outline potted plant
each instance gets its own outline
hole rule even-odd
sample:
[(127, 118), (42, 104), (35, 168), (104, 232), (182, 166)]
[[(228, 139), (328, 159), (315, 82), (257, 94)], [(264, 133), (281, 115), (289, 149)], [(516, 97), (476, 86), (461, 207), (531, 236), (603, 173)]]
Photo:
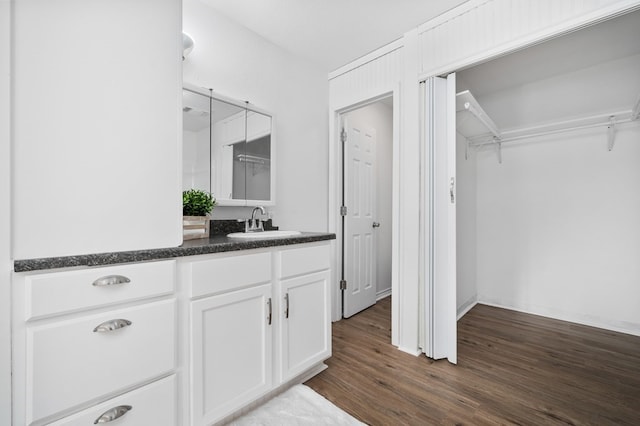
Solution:
[(216, 201), (212, 194), (202, 190), (196, 189), (191, 189), (183, 192), (183, 240), (203, 238), (209, 238), (209, 233), (210, 215), (216, 203)]

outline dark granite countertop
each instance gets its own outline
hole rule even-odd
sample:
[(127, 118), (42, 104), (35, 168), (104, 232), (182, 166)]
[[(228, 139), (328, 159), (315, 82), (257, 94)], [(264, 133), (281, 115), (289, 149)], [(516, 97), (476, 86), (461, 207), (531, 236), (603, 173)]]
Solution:
[(245, 240), (229, 238), (224, 235), (214, 235), (207, 239), (198, 239), (185, 241), (181, 246), (177, 247), (143, 250), (92, 254), (84, 255), (18, 260), (14, 261), (14, 272), (21, 272), (81, 266), (96, 266), (147, 261), (224, 252), (290, 245), (335, 239), (336, 235), (332, 233), (318, 233), (304, 232), (299, 235), (287, 237), (278, 237), (266, 239)]

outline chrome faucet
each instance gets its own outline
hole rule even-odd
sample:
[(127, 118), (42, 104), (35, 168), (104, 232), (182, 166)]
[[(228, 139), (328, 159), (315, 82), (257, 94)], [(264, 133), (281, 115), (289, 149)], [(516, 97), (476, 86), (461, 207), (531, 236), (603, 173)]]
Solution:
[(266, 214), (265, 208), (261, 206), (255, 206), (252, 212), (251, 219), (247, 219), (245, 222), (245, 232), (259, 232), (264, 231), (263, 224), (261, 219), (256, 219), (256, 211), (260, 211), (262, 215)]

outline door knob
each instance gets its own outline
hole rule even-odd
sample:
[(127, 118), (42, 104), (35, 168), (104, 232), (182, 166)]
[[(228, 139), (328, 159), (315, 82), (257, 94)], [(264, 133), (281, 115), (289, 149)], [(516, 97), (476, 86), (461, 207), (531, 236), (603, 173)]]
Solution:
[(373, 228), (377, 228), (380, 227), (380, 223), (378, 222), (373, 222), (372, 226)]

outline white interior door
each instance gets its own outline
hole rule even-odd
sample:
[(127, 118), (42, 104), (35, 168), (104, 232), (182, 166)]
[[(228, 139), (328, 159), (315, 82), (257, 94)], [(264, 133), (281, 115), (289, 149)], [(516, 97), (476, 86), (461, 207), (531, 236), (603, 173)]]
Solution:
[(344, 201), (346, 208), (343, 237), (344, 241), (343, 263), (346, 288), (343, 292), (343, 317), (347, 318), (376, 303), (376, 269), (374, 263), (376, 248), (375, 230), (374, 226), (376, 199), (376, 135), (374, 130), (366, 130), (344, 123), (344, 133), (347, 137), (344, 141)]
[(425, 85), (425, 113), (423, 118), (428, 124), (425, 128), (425, 154), (423, 158), (424, 180), (424, 207), (425, 217), (423, 222), (425, 231), (424, 255), (423, 328), (423, 350), (427, 356), (437, 359), (446, 358), (453, 363), (457, 363), (456, 292), (456, 156), (456, 145), (455, 74), (451, 74), (446, 78), (435, 77), (428, 79)]

